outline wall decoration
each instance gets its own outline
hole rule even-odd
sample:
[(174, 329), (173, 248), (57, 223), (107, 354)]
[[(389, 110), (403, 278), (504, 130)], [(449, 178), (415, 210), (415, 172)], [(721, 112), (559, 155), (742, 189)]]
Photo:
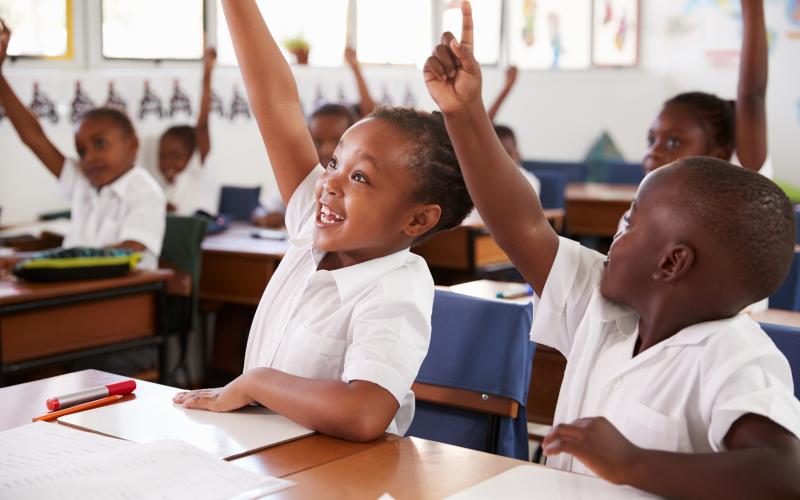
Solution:
[(413, 92), (410, 84), (407, 84), (405, 92), (403, 99), (403, 106), (411, 108), (415, 108), (417, 105), (417, 101), (416, 97)]
[(39, 118), (48, 118), (53, 124), (58, 123), (59, 117), (56, 111), (55, 104), (40, 88), (38, 82), (33, 84), (33, 99), (30, 108), (33, 114)]
[(394, 105), (391, 97), (388, 90), (388, 84), (383, 84), (382, 94), (379, 100), (380, 105), (390, 107)]
[(639, 0), (603, 0), (595, 2), (592, 27), (593, 39), (592, 61), (595, 66), (635, 66), (638, 61), (638, 44)]
[(211, 93), (210, 112), (215, 113), (221, 117), (225, 117), (225, 114), (222, 100), (217, 93), (212, 90)]
[(509, 62), (523, 69), (585, 69), (591, 67), (591, 40), (592, 0), (508, 0), (509, 15)]
[(71, 123), (77, 123), (86, 112), (96, 107), (94, 103), (88, 95), (82, 88), (80, 80), (75, 82), (75, 93), (71, 103)]
[(115, 109), (122, 112), (127, 114), (127, 102), (123, 98), (116, 90), (113, 81), (109, 81), (108, 86), (108, 94), (104, 106), (110, 108)]
[(312, 105), (312, 109), (313, 109), (312, 113), (318, 109), (323, 105), (327, 103), (327, 101), (323, 93), (321, 84), (317, 84), (315, 91), (315, 96)]
[(172, 117), (179, 113), (185, 113), (189, 116), (192, 116), (191, 104), (190, 100), (183, 90), (180, 87), (179, 81), (176, 79), (173, 86), (173, 94), (170, 99), (169, 116)]
[(144, 119), (147, 115), (151, 114), (155, 115), (159, 118), (163, 118), (164, 114), (161, 99), (152, 91), (148, 80), (144, 80), (144, 93), (140, 101), (139, 114), (139, 119)]
[(251, 115), (250, 111), (249, 106), (246, 99), (240, 92), (237, 86), (234, 86), (233, 93), (233, 98), (231, 104), (230, 120), (233, 121), (235, 120), (237, 116), (241, 115), (250, 120)]

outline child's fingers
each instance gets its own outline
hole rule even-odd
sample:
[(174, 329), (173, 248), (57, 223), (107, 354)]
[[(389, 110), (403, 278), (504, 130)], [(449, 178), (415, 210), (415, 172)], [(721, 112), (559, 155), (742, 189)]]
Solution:
[(462, 23), (461, 45), (466, 45), (472, 49), (474, 36), (473, 31), (473, 22), (471, 5), (469, 1), (466, 0), (461, 3)]
[(426, 81), (436, 80), (445, 81), (447, 80), (447, 72), (445, 68), (439, 60), (434, 56), (432, 56), (427, 59), (423, 69)]
[(458, 65), (456, 60), (447, 46), (440, 44), (434, 50), (433, 56), (438, 60), (443, 67), (446, 75), (451, 78), (455, 76)]
[(207, 397), (195, 396), (185, 400), (182, 404), (183, 408), (196, 409), (211, 409), (214, 402), (217, 399), (213, 397)]

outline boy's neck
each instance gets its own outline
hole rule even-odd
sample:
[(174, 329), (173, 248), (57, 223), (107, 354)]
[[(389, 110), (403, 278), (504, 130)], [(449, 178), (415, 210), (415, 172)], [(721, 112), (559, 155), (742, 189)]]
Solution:
[(371, 256), (362, 256), (356, 255), (346, 252), (327, 252), (320, 261), (316, 270), (324, 270), (331, 271), (351, 266), (390, 255), (409, 248), (409, 246), (404, 247)]

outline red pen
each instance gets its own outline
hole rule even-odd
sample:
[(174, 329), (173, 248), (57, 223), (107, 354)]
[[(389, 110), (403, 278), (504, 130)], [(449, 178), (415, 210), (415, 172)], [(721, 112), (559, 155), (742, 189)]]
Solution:
[(61, 396), (47, 399), (46, 404), (47, 408), (51, 411), (62, 409), (82, 403), (116, 395), (125, 395), (131, 393), (136, 387), (136, 382), (133, 380), (125, 380), (127, 381), (117, 382)]

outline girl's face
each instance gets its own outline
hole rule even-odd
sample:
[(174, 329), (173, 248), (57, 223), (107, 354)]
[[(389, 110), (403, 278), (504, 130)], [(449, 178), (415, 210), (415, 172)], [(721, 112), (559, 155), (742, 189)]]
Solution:
[(191, 159), (192, 151), (189, 151), (185, 143), (178, 138), (172, 135), (163, 135), (159, 142), (159, 168), (166, 181), (170, 184), (174, 183), (176, 176), (185, 169)]
[(709, 146), (711, 142), (704, 128), (691, 113), (682, 106), (668, 105), (662, 109), (651, 125), (647, 138), (648, 149), (643, 161), (645, 175), (658, 168), (681, 158), (692, 156), (712, 156)]
[(342, 137), (316, 186), (317, 205), (314, 244), (318, 250), (337, 254), (342, 265), (349, 265), (387, 255), (408, 247), (413, 240), (438, 223), (440, 209), (438, 205), (425, 205), (414, 201), (413, 195), (417, 180), (408, 166), (409, 141), (401, 135), (391, 123), (375, 118), (363, 120), (351, 127)]
[(105, 118), (88, 118), (81, 123), (75, 135), (76, 150), (80, 160), (80, 167), (83, 174), (94, 188), (98, 189), (111, 183), (133, 167), (138, 149), (138, 141), (135, 135), (129, 134), (113, 121)]

